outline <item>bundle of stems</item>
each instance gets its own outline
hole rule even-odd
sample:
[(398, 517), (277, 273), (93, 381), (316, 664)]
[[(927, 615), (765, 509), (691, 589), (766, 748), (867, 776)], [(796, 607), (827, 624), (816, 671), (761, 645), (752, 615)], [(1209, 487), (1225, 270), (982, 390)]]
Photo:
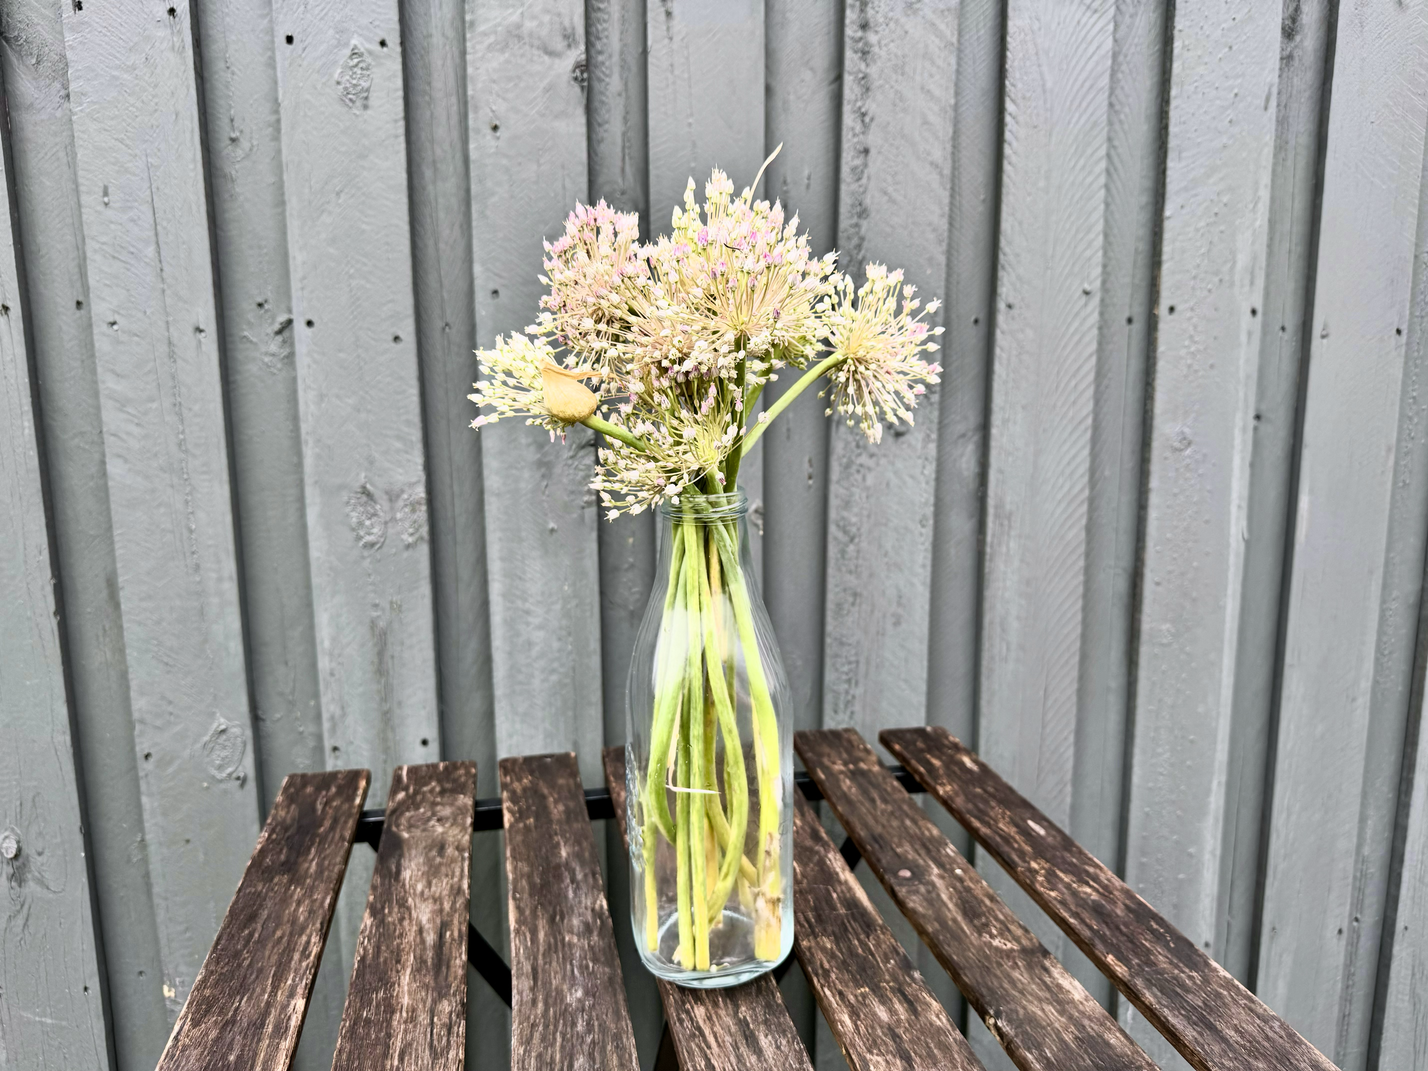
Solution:
[[(775, 961), (780, 953), (782, 909), (779, 827), (782, 810), (778, 724), (756, 637), (752, 604), (739, 559), (737, 523), (711, 517), (702, 497), (687, 496), (687, 509), (672, 516), (672, 561), (659, 637), (649, 761), (642, 797), (646, 941), (651, 952), (659, 947), (659, 919), (655, 856), (660, 834), (674, 847), (677, 861), (678, 959), (684, 968), (710, 969), (710, 929), (718, 925), (734, 888), (753, 912), (755, 957)], [(758, 795), (758, 826), (751, 860), (746, 852), (750, 805), (750, 783), (736, 716), (735, 687), (738, 660), (743, 661), (752, 706), (751, 727), (754, 782)], [(722, 787), (718, 760), (722, 738)], [(677, 800), (671, 815), (669, 795)]]

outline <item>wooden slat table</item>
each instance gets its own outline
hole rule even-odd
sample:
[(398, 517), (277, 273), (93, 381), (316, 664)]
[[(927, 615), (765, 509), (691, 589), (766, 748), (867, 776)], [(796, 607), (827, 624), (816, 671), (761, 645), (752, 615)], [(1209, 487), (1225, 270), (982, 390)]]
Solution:
[[(370, 777), (364, 770), (295, 775), (286, 779), (229, 910), (159, 1063), (160, 1071), (289, 1068), (351, 846), (358, 839), (378, 849), (333, 1065), (337, 1071), (461, 1071), (464, 1059), (468, 961), (512, 1006), (512, 1068), (635, 1071), (639, 1068), (613, 929), (604, 893), (590, 818), (614, 817), (625, 836), (624, 752), (612, 748), (603, 755), (607, 789), (583, 789), (573, 754), (502, 759), (500, 800), (476, 800), (476, 769), (468, 762), (399, 767), (383, 813), (360, 812)], [(980, 1071), (982, 1065), (866, 896), (851, 868), (862, 858), (1022, 1071), (1155, 1071), (1150, 1059), (1033, 936), (909, 796), (924, 787), (949, 810), (1199, 1071), (1332, 1071), (1334, 1066), (964, 747), (940, 729), (886, 731), (880, 739), (908, 768), (884, 768), (865, 740), (847, 729), (797, 734), (804, 796), (826, 800), (850, 837), (840, 851), (802, 795), (795, 808), (794, 953), (853, 1071)], [(772, 974), (742, 986), (708, 991), (659, 984), (672, 1050), (684, 1071), (812, 1071)], [(512, 966), (468, 925), (471, 832), (503, 826), (505, 831)]]

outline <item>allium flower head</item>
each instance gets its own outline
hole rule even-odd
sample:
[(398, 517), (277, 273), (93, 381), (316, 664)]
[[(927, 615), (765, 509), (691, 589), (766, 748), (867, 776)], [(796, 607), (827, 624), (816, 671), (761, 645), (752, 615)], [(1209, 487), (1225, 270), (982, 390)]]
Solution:
[(868, 264), (863, 285), (855, 292), (850, 279), (839, 278), (834, 299), (828, 303), (824, 336), (831, 355), (842, 359), (829, 373), (829, 415), (835, 410), (860, 427), (870, 442), (880, 442), (883, 422), (913, 424), (912, 410), (927, 384), (939, 382), (940, 365), (922, 360), (917, 354), (940, 348), (931, 338), (942, 333), (943, 327), (933, 328), (922, 319), (940, 306), (935, 300), (922, 310), (913, 286), (904, 287), (902, 270), (889, 272), (883, 264)]
[[(472, 428), (479, 428), (509, 417), (525, 417), (527, 425), (539, 425), (548, 429), (552, 436), (563, 435), (576, 420), (562, 418), (571, 416), (569, 396), (571, 386), (583, 390), (577, 381), (580, 374), (590, 375), (592, 370), (571, 368), (558, 362), (556, 352), (546, 340), (515, 333), (508, 339), (499, 336), (493, 349), (477, 351), (483, 380), (473, 384), (474, 392), (467, 397), (478, 406), (492, 411), (481, 413), (472, 423)], [(547, 398), (548, 382), (566, 392), (566, 396)]]

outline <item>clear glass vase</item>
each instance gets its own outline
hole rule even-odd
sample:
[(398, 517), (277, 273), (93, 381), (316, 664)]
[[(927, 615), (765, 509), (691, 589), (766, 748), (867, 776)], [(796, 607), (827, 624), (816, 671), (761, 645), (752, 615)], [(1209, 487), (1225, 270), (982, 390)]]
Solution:
[(632, 657), (627, 694), (627, 825), (630, 843), (632, 926), (644, 963), (654, 974), (684, 986), (716, 987), (741, 983), (770, 969), (788, 955), (792, 944), (792, 736), (789, 689), (771, 625), (753, 574), (746, 527), (747, 499), (739, 492), (719, 495), (683, 494), (679, 504), (662, 504), (659, 513), (659, 570)]

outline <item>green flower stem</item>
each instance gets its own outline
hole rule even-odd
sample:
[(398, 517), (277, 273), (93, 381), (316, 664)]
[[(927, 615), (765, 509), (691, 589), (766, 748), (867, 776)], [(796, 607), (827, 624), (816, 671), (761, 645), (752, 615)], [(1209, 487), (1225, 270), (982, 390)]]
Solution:
[[(722, 840), (725, 851), (714, 890), (709, 902), (709, 913), (711, 925), (719, 919), (745, 860), (743, 849), (747, 829), (748, 807), (747, 780), (733, 703), (726, 688), (724, 660), (716, 632), (716, 607), (712, 597), (709, 573), (717, 569), (718, 556), (716, 547), (710, 546), (710, 571), (700, 570), (700, 601), (704, 627), (704, 652), (707, 675), (725, 745), (726, 783), (730, 786), (729, 797), (730, 815), (727, 821), (727, 831)], [(718, 790), (712, 767), (708, 772), (707, 787)], [(719, 812), (719, 821), (724, 821), (722, 810), (715, 804), (710, 813)], [(757, 875), (749, 864), (750, 879)]]
[(656, 876), (656, 854), (658, 835), (662, 832), (672, 844), (675, 840), (675, 822), (669, 811), (665, 782), (669, 750), (678, 708), (679, 690), (674, 679), (677, 668), (673, 628), (682, 619), (679, 612), (681, 591), (678, 581), (682, 575), (684, 559), (683, 542), (675, 539), (672, 549), (672, 564), (661, 623), (661, 634), (658, 644), (655, 714), (651, 728), (651, 748), (647, 773), (643, 789), (643, 822), (641, 846), (644, 863), (644, 877), (646, 904), (646, 945), (651, 952), (658, 949), (658, 898)]
[[(677, 908), (679, 944), (676, 957), (683, 967), (690, 968), (694, 967), (693, 922), (689, 861), (690, 847), (689, 827), (690, 809), (690, 793), (677, 793), (676, 811), (677, 815), (675, 846), (677, 858)], [(678, 749), (676, 772), (676, 784), (685, 785), (689, 776), (688, 717), (681, 720), (681, 744)]]
[(705, 758), (703, 689), (701, 658), (702, 610), (699, 594), (699, 578), (704, 572), (700, 532), (691, 517), (684, 522), (686, 599), (689, 634), (687, 676), (689, 695), (687, 706), (687, 776), (681, 779), (682, 796), (688, 798), (687, 819), (683, 834), (687, 838), (692, 908), (693, 965), (696, 970), (708, 970), (710, 965), (705, 836), (706, 828), (703, 763)]
[(779, 908), (782, 896), (780, 862), (778, 856), (778, 832), (781, 806), (777, 719), (758, 649), (750, 598), (738, 565), (736, 540), (723, 525), (714, 528), (720, 551), (724, 558), (736, 627), (744, 655), (753, 707), (752, 728), (760, 806), (756, 862), (758, 873), (755, 910), (755, 956), (761, 959), (777, 959), (780, 934), (771, 924), (781, 919)]
[(608, 438), (615, 439), (643, 451), (648, 451), (648, 446), (642, 439), (607, 421), (596, 415), (592, 415), (579, 422), (604, 435)]
[(842, 356), (832, 355), (814, 365), (767, 409), (762, 420), (757, 423), (744, 434), (742, 452), (747, 453), (762, 434), (764, 429), (800, 394), (814, 382), (844, 360)]

